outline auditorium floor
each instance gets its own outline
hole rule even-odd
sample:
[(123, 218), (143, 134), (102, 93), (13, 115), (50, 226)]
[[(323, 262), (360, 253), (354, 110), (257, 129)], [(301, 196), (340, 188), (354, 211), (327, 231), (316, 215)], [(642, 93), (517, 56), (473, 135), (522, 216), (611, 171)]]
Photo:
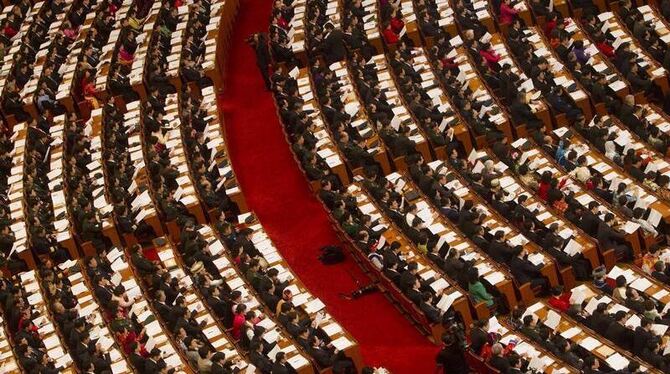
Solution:
[(267, 31), (271, 0), (243, 0), (241, 4), (229, 55), (227, 90), (219, 102), (223, 108), (229, 150), (236, 175), (250, 207), (258, 216), (277, 247), (308, 288), (326, 304), (329, 312), (358, 340), (367, 365), (388, 367), (393, 373), (431, 373), (434, 367), (434, 356), (439, 349), (422, 336), (379, 292), (354, 301), (341, 299), (340, 293), (349, 293), (357, 287), (354, 278), (364, 284), (369, 281), (350, 257), (345, 263), (327, 267), (320, 264), (316, 257), (321, 246), (339, 242), (330, 225), (325, 211), (310, 191), (306, 181), (294, 161), (281, 129), (270, 92), (264, 90), (262, 80), (255, 63), (253, 51), (243, 40), (252, 32)]

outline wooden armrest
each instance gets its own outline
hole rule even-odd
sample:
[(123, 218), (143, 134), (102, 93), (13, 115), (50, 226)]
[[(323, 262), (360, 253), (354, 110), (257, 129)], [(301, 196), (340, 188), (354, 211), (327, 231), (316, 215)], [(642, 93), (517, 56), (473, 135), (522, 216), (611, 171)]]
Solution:
[(617, 260), (617, 257), (615, 252), (614, 249), (609, 249), (607, 250), (603, 250), (602, 254), (603, 258), (603, 263), (608, 271), (610, 269), (616, 264)]
[(535, 295), (532, 289), (530, 281), (518, 287), (518, 290), (522, 301), (527, 305), (531, 305), (532, 301), (535, 299)]
[(489, 318), (491, 313), (489, 308), (488, 307), (485, 302), (480, 302), (474, 305), (475, 313), (477, 317), (477, 319), (487, 319)]
[(562, 284), (566, 290), (572, 289), (575, 286), (576, 282), (573, 269), (572, 266), (566, 266), (568, 267), (559, 268), (559, 274), (561, 278)]

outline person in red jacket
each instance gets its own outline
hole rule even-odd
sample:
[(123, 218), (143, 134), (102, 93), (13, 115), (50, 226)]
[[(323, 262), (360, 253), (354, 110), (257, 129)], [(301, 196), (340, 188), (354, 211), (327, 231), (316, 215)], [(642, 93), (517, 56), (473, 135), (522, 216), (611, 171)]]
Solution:
[(501, 24), (510, 25), (518, 14), (518, 10), (513, 7), (510, 0), (504, 0), (500, 6), (500, 17), (499, 19)]
[(487, 64), (492, 70), (497, 71), (499, 70), (499, 64), (498, 64), (501, 59), (500, 55), (497, 54), (491, 47), (490, 43), (483, 43), (479, 53), (486, 62)]
[(396, 35), (400, 35), (400, 34), (402, 30), (405, 26), (404, 22), (402, 19), (402, 15), (396, 10), (395, 10), (390, 21), (391, 28)]
[(605, 55), (609, 58), (613, 58), (615, 55), (615, 51), (613, 47), (606, 41), (605, 37), (601, 35), (596, 39), (595, 44), (599, 51)]
[(6, 37), (10, 39), (14, 37), (18, 32), (11, 22), (14, 18), (14, 14), (10, 14), (10, 15), (2, 24), (3, 33), (4, 33)]
[(552, 176), (550, 171), (546, 171), (546, 172), (542, 174), (537, 193), (540, 198), (546, 201), (548, 196), (548, 192), (551, 187), (551, 182)]
[(386, 23), (384, 28), (383, 35), (385, 40), (387, 44), (393, 44), (398, 43), (399, 39), (398, 35), (394, 32), (390, 23)]
[(557, 309), (561, 312), (567, 312), (570, 307), (570, 302), (571, 292), (563, 292), (562, 287), (559, 286), (552, 289), (552, 296), (548, 299), (548, 303), (553, 307)]
[(545, 35), (549, 36), (553, 30), (556, 26), (557, 22), (556, 15), (552, 13), (550, 13), (547, 17), (547, 18), (544, 29)]
[(241, 337), (242, 332), (242, 328), (246, 321), (245, 313), (247, 308), (245, 304), (238, 304), (236, 307), (234, 317), (232, 329), (232, 335), (234, 339), (239, 340)]

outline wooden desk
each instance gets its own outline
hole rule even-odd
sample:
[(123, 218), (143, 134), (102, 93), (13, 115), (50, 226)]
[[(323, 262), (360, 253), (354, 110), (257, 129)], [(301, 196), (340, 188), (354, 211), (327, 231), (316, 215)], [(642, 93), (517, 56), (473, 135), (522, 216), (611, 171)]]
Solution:
[[(662, 44), (665, 44), (665, 48), (670, 47), (670, 31), (668, 21), (661, 15), (657, 6), (643, 5), (636, 8), (638, 9), (633, 8), (633, 11), (637, 11), (642, 15), (645, 22), (651, 22), (653, 25), (653, 32), (655, 32), (657, 37), (660, 38)], [(661, 65), (656, 65), (661, 68), (663, 61), (655, 60)], [(651, 59), (655, 56), (649, 55)], [(641, 42), (635, 38), (638, 43)], [(628, 30), (630, 35), (631, 30)]]
[(120, 31), (122, 20), (127, 19), (128, 12), (133, 2), (125, 0), (115, 14), (116, 16), (113, 29), (110, 33), (106, 44), (101, 49), (101, 53), (99, 57), (98, 72), (95, 78), (95, 83), (96, 91), (107, 91), (107, 87), (109, 78), (110, 67), (116, 60), (116, 53), (121, 41), (119, 38), (121, 35)]
[[(520, 67), (521, 65), (517, 62), (517, 58), (510, 51), (505, 39), (498, 34), (494, 34), (490, 41), (491, 46), (501, 58), (499, 63), (502, 67), (505, 64), (509, 64), (512, 72), (521, 78), (527, 80), (528, 78)], [(552, 128), (551, 115), (547, 102), (543, 98), (541, 92), (533, 86), (532, 88), (526, 91), (526, 97), (529, 102), (529, 105), (532, 111), (543, 123), (548, 128)], [(518, 126), (516, 132), (518, 137), (520, 136)]]
[[(254, 290), (239, 273), (226, 254), (222, 242), (218, 240), (210, 226), (202, 226), (198, 231), (207, 242), (211, 243), (208, 248), (214, 257), (214, 262), (223, 277), (223, 281), (232, 290), (240, 291), (247, 307), (247, 312), (252, 311), (256, 316), (263, 319), (256, 325), (265, 327), (264, 339), (268, 344), (276, 343), (276, 348), (267, 353), (267, 358), (274, 362), (274, 356), (279, 351), (285, 352), (287, 360), (299, 374), (307, 374), (315, 372), (309, 357), (300, 346), (296, 344), (274, 318), (274, 313), (270, 313)], [(166, 243), (157, 248), (161, 262), (174, 278), (180, 279), (182, 284), (189, 284), (186, 297), (190, 304), (195, 304), (199, 311), (198, 320), (207, 319), (208, 326), (203, 331), (209, 330), (209, 340), (215, 342), (214, 346), (220, 351), (234, 351), (225, 353), (227, 359), (234, 357), (240, 358), (240, 355), (228, 334), (225, 327), (218, 319), (197, 287), (192, 285), (192, 274), (184, 263), (180, 253), (166, 239)]]
[[(205, 217), (195, 192), (195, 188), (191, 180), (182, 146), (180, 131), (179, 112), (177, 94), (171, 94), (166, 97), (165, 104), (165, 109), (167, 113), (164, 117), (164, 121), (170, 122), (170, 126), (161, 127), (161, 131), (166, 130), (166, 136), (165, 143), (158, 142), (155, 144), (163, 144), (167, 150), (170, 150), (170, 167), (176, 169), (179, 174), (176, 181), (178, 185), (174, 191), (167, 191), (173, 196), (175, 200), (181, 202), (196, 219), (201, 224), (205, 222)], [(149, 174), (148, 195), (159, 213), (160, 223), (165, 226), (169, 233), (174, 238), (178, 238), (179, 233), (176, 225), (170, 226), (165, 220), (166, 215), (161, 204), (161, 199), (157, 195), (159, 188), (165, 187), (163, 179), (160, 180), (161, 185), (154, 185), (152, 176)], [(145, 163), (149, 164), (153, 161), (149, 158), (149, 150), (154, 145), (149, 145), (145, 137), (144, 117), (139, 115), (141, 148)], [(168, 222), (171, 224), (175, 222)]]
[[(423, 48), (412, 48), (412, 59), (408, 61), (414, 70), (421, 77), (421, 90), (432, 99), (432, 103), (437, 106), (439, 111), (445, 115), (445, 119), (439, 125), (440, 130), (447, 140), (449, 140), (448, 127), (453, 128), (453, 135), (463, 146), (467, 153), (472, 149), (472, 139), (467, 126), (454, 107), (446, 93), (441, 88), (440, 81), (436, 78), (431, 65), (428, 60), (428, 55)], [(448, 157), (447, 153), (446, 146), (437, 146), (431, 142), (432, 149), (437, 159), (444, 159)], [(397, 76), (393, 69), (388, 69), (392, 77), (397, 82)], [(404, 99), (405, 92), (400, 93), (406, 108), (411, 108)], [(423, 124), (413, 116), (416, 123), (423, 128)], [(387, 56), (387, 61), (392, 57)]]
[[(407, 262), (416, 262), (418, 266), (417, 275), (426, 281), (431, 281), (431, 286), (441, 300), (451, 300), (441, 312), (446, 312), (450, 306), (460, 314), (466, 327), (472, 322), (468, 301), (464, 291), (444, 274), (441, 269), (436, 266), (418, 251), (415, 247), (397, 227), (385, 217), (384, 213), (377, 205), (369, 194), (357, 182), (348, 187), (348, 192), (356, 198), (357, 206), (361, 213), (370, 215), (373, 222), (377, 222), (385, 228), (382, 235), (387, 243), (399, 242), (401, 246), (400, 251)], [(440, 341), (444, 328), (440, 322), (431, 323), (420, 310), (419, 312), (423, 318), (419, 322), (424, 330), (428, 331), (437, 345)], [(392, 282), (388, 282), (388, 287), (394, 287), (388, 290), (392, 292), (395, 299), (402, 304), (406, 310), (418, 309), (417, 305), (413, 304)], [(352, 250), (361, 251), (357, 246)]]
[[(225, 140), (225, 132), (223, 129), (223, 118), (219, 116), (216, 94), (214, 87), (207, 87), (201, 91), (202, 99), (200, 106), (201, 111), (207, 112), (207, 117), (203, 118), (207, 121), (207, 126), (203, 132), (205, 137), (210, 139), (208, 146), (212, 151), (212, 157), (208, 166), (212, 168), (212, 163), (216, 164), (221, 175), (218, 183), (223, 183), (226, 193), (238, 206), (241, 212), (248, 212), (248, 207), (239, 185), (237, 178), (232, 169), (231, 163)], [(184, 138), (189, 135), (182, 132)], [(182, 97), (180, 94), (179, 98), (181, 101)]]
[[(526, 37), (533, 49), (534, 56), (543, 57), (549, 62), (550, 68), (550, 73), (545, 77), (548, 79), (553, 79), (556, 84), (566, 89), (572, 86), (576, 88), (573, 92), (569, 92), (569, 96), (582, 111), (586, 121), (590, 120), (593, 114), (588, 96), (579, 82), (575, 80), (570, 72), (558, 59), (551, 48), (549, 43), (537, 26), (533, 26), (523, 30)], [(568, 122), (561, 122), (557, 119), (555, 124), (556, 128), (564, 125)]]
[(106, 193), (108, 189), (105, 185), (105, 180), (103, 164), (104, 162), (102, 154), (103, 143), (102, 122), (102, 109), (97, 109), (91, 112), (91, 116), (85, 125), (88, 132), (91, 143), (91, 148), (90, 152), (92, 161), (83, 172), (88, 173), (89, 180), (92, 181), (92, 185), (94, 192), (94, 199), (93, 204), (94, 210), (98, 216), (101, 223), (104, 236), (108, 237), (114, 246), (118, 247), (122, 246), (120, 236), (114, 224), (112, 213), (113, 209), (110, 196)]
[(515, 344), (512, 350), (529, 363), (529, 368), (532, 368), (535, 372), (539, 372), (548, 374), (555, 373), (578, 373), (578, 370), (567, 364), (538, 344), (521, 333), (515, 332), (507, 322), (498, 320), (495, 316), (488, 320), (489, 332), (496, 332), (500, 337), (498, 342), (506, 346), (514, 340)]
[[(52, 48), (52, 41), (57, 33), (62, 32), (61, 28), (62, 22), (68, 14), (74, 3), (75, 2), (71, 0), (63, 2), (63, 11), (55, 14), (55, 19), (48, 27), (45, 38), (41, 39), (42, 42), (35, 54), (35, 61), (32, 67), (29, 67), (30, 79), (19, 93), (23, 103), (23, 109), (34, 117), (37, 113), (36, 103), (39, 80), (42, 74), (43, 69), (47, 63), (47, 54)], [(35, 33), (34, 27), (37, 23), (31, 23), (28, 33)], [(41, 14), (45, 13), (40, 6)]]
[[(653, 104), (645, 104), (643, 105), (648, 114), (647, 114), (645, 118), (650, 124), (656, 127), (663, 133), (670, 136), (670, 117), (660, 108)], [(664, 155), (666, 157), (670, 157), (670, 149), (667, 149)]]
[(344, 106), (345, 112), (351, 116), (351, 120), (347, 125), (353, 127), (361, 137), (365, 139), (366, 150), (374, 155), (374, 159), (379, 162), (384, 172), (390, 172), (389, 152), (379, 136), (375, 127), (368, 117), (365, 105), (360, 99), (353, 85), (353, 80), (347, 67), (346, 62), (340, 62), (332, 64), (329, 68), (336, 75), (341, 86), (340, 92)]
[[(378, 88), (384, 92), (383, 96), (392, 108), (395, 117), (391, 121), (391, 127), (398, 133), (401, 124), (410, 128), (410, 139), (416, 143), (416, 150), (423, 155), (424, 160), (432, 160), (427, 139), (410, 114), (408, 109), (403, 102), (391, 74), (391, 70), (388, 66), (385, 54), (381, 54), (372, 57), (372, 61), (370, 64), (374, 65), (379, 83)], [(403, 167), (404, 163), (404, 159), (399, 163), (398, 158), (391, 154), (394, 159), (396, 168)], [(387, 144), (387, 148), (391, 147)]]
[[(416, 46), (422, 45), (418, 24), (417, 19), (417, 13), (414, 8), (413, 0), (400, 0), (400, 7), (399, 12), (401, 13), (405, 26), (405, 30), (406, 34), (414, 44)], [(394, 47), (387, 44), (388, 49)]]
[[(492, 105), (489, 105), (496, 114), (489, 117), (492, 123), (509, 139), (514, 139), (511, 128), (509, 116), (499, 104), (484, 81), (478, 73), (464, 48), (459, 45), (455, 45), (456, 54), (455, 61), (458, 64), (459, 70), (465, 74), (465, 79), (469, 88), (473, 93), (473, 97), (478, 101), (492, 101)], [(486, 141), (483, 135), (475, 134), (475, 147), (480, 148), (486, 146)]]
[[(317, 130), (313, 134), (318, 140), (316, 147), (317, 154), (327, 163), (330, 168), (332, 173), (338, 176), (341, 182), (345, 185), (349, 184), (350, 180), (347, 169), (343, 161), (345, 159), (337, 146), (333, 136), (329, 128), (326, 124), (326, 120), (321, 110), (321, 106), (318, 99), (314, 95), (312, 79), (308, 68), (301, 68), (296, 78), (298, 85), (298, 92), (304, 101), (303, 110), (310, 110), (314, 112), (309, 115)], [(284, 132), (289, 145), (293, 144), (284, 127)], [(349, 167), (350, 171), (354, 169), (350, 164)], [(301, 165), (301, 160), (297, 160), (298, 164)]]
[[(454, 190), (454, 194), (465, 201), (471, 200), (475, 209), (486, 215), (489, 219), (481, 224), (485, 231), (493, 234), (499, 231), (503, 231), (504, 235), (504, 240), (511, 246), (521, 245), (523, 248), (532, 258), (531, 262), (537, 266), (541, 266), (541, 273), (548, 278), (549, 283), (552, 287), (559, 284), (557, 270), (555, 262), (552, 257), (548, 255), (535, 243), (529, 241), (523, 234), (496, 211), (480, 196), (470, 189), (467, 182), (458, 174), (452, 170), (448, 165), (441, 161), (435, 161), (428, 164), (429, 167), (435, 171), (435, 175), (446, 175), (448, 181), (443, 187)], [(534, 299), (535, 295), (529, 290), (520, 290), (521, 295), (524, 302), (528, 303)], [(524, 285), (518, 284), (517, 287), (521, 287)]]
[[(629, 82), (618, 71), (605, 55), (603, 55), (591, 41), (582, 28), (581, 24), (576, 19), (566, 18), (565, 21), (569, 23), (564, 29), (570, 33), (572, 42), (577, 41), (582, 41), (585, 51), (591, 56), (587, 63), (596, 71), (606, 75), (608, 85), (617, 95), (621, 100), (632, 91)], [(598, 113), (603, 115), (606, 111), (603, 103), (592, 102)], [(602, 108), (598, 107), (602, 104)], [(562, 62), (567, 63), (567, 61)]]
[[(126, 104), (126, 109), (123, 108), (118, 112), (123, 113), (123, 120), (120, 127), (128, 134), (128, 151), (131, 162), (134, 169), (133, 182), (128, 189), (131, 199), (131, 209), (134, 216), (134, 220), (138, 223), (143, 221), (152, 227), (157, 236), (162, 236), (164, 231), (155, 206), (152, 201), (149, 195), (149, 179), (147, 170), (144, 159), (140, 135), (141, 128), (138, 124), (140, 120), (140, 100)], [(108, 144), (108, 133), (109, 129), (103, 128), (102, 138), (104, 149), (110, 149), (114, 145)], [(107, 162), (103, 162), (103, 169), (106, 179), (109, 180), (113, 175), (111, 170), (108, 170)], [(105, 192), (111, 196), (112, 191), (108, 190)], [(108, 115), (103, 112), (103, 116)]]
[(638, 66), (646, 71), (652, 81), (661, 88), (662, 92), (666, 95), (670, 90), (668, 83), (668, 76), (667, 71), (663, 68), (643, 50), (629, 33), (624, 24), (614, 12), (605, 12), (598, 15), (598, 19), (607, 24), (606, 32), (613, 36), (622, 42), (629, 42), (630, 46), (631, 52), (643, 60)]
[[(199, 322), (204, 321), (205, 325), (202, 330), (208, 343), (218, 352), (223, 352), (227, 360), (240, 361), (236, 366), (242, 369), (248, 366), (247, 360), (241, 356), (220, 320), (211, 310), (206, 301), (202, 296), (196, 286), (193, 285), (193, 274), (187, 273), (188, 267), (184, 264), (180, 255), (168, 238), (162, 238), (161, 243), (157, 240), (153, 240), (159, 257), (159, 262), (162, 266), (169, 273), (171, 278), (176, 278), (185, 289), (182, 293), (184, 297), (187, 310), (196, 310), (197, 312), (195, 319)], [(257, 300), (250, 300), (246, 302), (249, 307), (249, 311), (254, 310)], [(298, 369), (298, 373), (311, 373), (311, 371), (304, 372)], [(201, 230), (208, 229), (208, 226), (204, 226)], [(265, 334), (271, 334), (270, 328)]]
[(12, 342), (8, 336), (7, 327), (7, 322), (5, 322), (3, 317), (0, 317), (0, 368), (7, 371), (11, 373), (20, 371), (19, 365), (19, 361), (15, 355), (14, 350), (16, 345)]
[(60, 369), (59, 372), (73, 374), (78, 372), (75, 365), (70, 356), (69, 351), (63, 337), (48, 309), (48, 302), (42, 289), (35, 270), (30, 270), (19, 275), (20, 284), (15, 284), (27, 298), (28, 304), (30, 305), (32, 321), (38, 329), (38, 335), (47, 350), (47, 355), (54, 360), (55, 366)]
[[(420, 213), (416, 215), (424, 219), (426, 226), (433, 234), (438, 236), (453, 250), (459, 251), (459, 257), (465, 261), (472, 261), (474, 266), (478, 271), (478, 275), (484, 278), (504, 295), (510, 309), (514, 309), (518, 303), (513, 284), (513, 278), (506, 266), (499, 264), (489, 257), (485, 250), (479, 248), (460, 231), (434, 204), (431, 200), (427, 198), (411, 179), (406, 175), (394, 173), (385, 178), (394, 185), (395, 190), (405, 198), (406, 202), (415, 205)], [(481, 308), (468, 297), (470, 303), (475, 310), (479, 319), (488, 317), (488, 309)], [(416, 197), (410, 200), (412, 196)], [(425, 258), (430, 261), (429, 257)]]
[[(496, 32), (495, 22), (491, 12), (490, 13), (489, 4), (487, 0), (462, 0), (466, 7), (473, 9), (480, 23), (492, 34)], [(451, 5), (454, 10), (456, 9), (456, 2), (453, 0), (451, 0)], [(457, 23), (462, 33), (463, 29), (463, 26), (459, 24), (457, 19)]]
[[(30, 2), (30, 7), (27, 14), (25, 14), (23, 19), (19, 19), (19, 29), (17, 34), (10, 40), (10, 44), (5, 47), (5, 54), (0, 64), (0, 89), (2, 92), (2, 97), (4, 97), (6, 84), (10, 74), (16, 70), (15, 65), (19, 51), (22, 45), (22, 37), (20, 36), (27, 34), (31, 28), (33, 19), (39, 14), (45, 2), (43, 1), (34, 3)], [(12, 13), (15, 6), (18, 8), (18, 5), (12, 5), (7, 4), (2, 10), (0, 14), (0, 21), (6, 20), (8, 15)], [(72, 5), (70, 4), (72, 3), (64, 2), (64, 6)]]
[[(115, 274), (111, 281), (113, 288), (116, 282), (120, 285), (124, 286), (127, 297), (135, 300), (131, 307), (125, 308), (129, 319), (135, 317), (140, 327), (145, 330), (145, 334), (147, 338), (145, 345), (153, 343), (161, 352), (162, 357), (166, 363), (168, 368), (174, 368), (179, 372), (186, 374), (192, 374), (198, 371), (191, 368), (186, 357), (176, 350), (173, 338), (167, 328), (160, 323), (158, 318), (159, 314), (154, 311), (152, 306), (146, 298), (132, 270), (129, 266), (131, 262), (129, 256), (125, 256), (121, 250), (115, 248), (106, 255)], [(85, 274), (86, 281), (91, 285), (92, 280)], [(85, 265), (81, 261), (80, 266), (85, 269)], [(89, 290), (94, 288), (89, 286)]]
[[(555, 331), (574, 345), (578, 345), (590, 352), (603, 364), (604, 363), (611, 367), (614, 362), (618, 362), (617, 367), (612, 369), (619, 370), (623, 368), (632, 360), (639, 362), (642, 371), (653, 373), (658, 373), (658, 371), (639, 360), (588, 328), (576, 322), (566, 314), (557, 312), (547, 302), (540, 301), (535, 304), (528, 307), (523, 315), (535, 315), (540, 322), (545, 324), (550, 313), (557, 314), (560, 316), (560, 321), (556, 327)], [(573, 294), (578, 288), (586, 292), (592, 292), (592, 290), (586, 286), (581, 286), (573, 290)], [(592, 344), (596, 347), (592, 349), (590, 344)], [(593, 292), (591, 296), (596, 295)]]
[[(179, 186), (175, 192), (175, 197), (187, 207), (190, 213), (196, 217), (198, 223), (202, 224), (206, 223), (205, 211), (198, 198), (197, 191), (197, 182), (193, 178), (188, 165), (186, 152), (184, 148), (184, 140), (182, 136), (179, 101), (177, 93), (166, 96), (165, 107), (166, 114), (163, 119), (168, 122), (168, 127), (161, 130), (167, 130), (165, 146), (170, 152), (170, 164), (178, 170), (179, 175), (176, 180)], [(216, 138), (209, 142), (216, 145), (223, 143), (223, 139), (217, 136), (220, 133), (215, 133)], [(211, 153), (216, 154), (213, 149)]]
[(225, 0), (217, 2), (217, 4), (223, 4), (217, 8), (217, 12), (211, 15), (209, 25), (207, 25), (207, 33), (206, 40), (207, 45), (205, 55), (205, 61), (203, 64), (205, 75), (211, 78), (215, 84), (217, 93), (222, 92), (224, 88), (224, 79), (226, 71), (226, 66), (228, 57), (227, 53), (232, 33), (233, 26), (239, 5), (239, 0)]
[[(578, 251), (590, 262), (592, 269), (600, 265), (600, 261), (598, 257), (597, 245), (595, 241), (578, 227), (558, 213), (554, 208), (550, 206), (544, 201), (537, 197), (536, 192), (521, 182), (513, 172), (509, 169), (507, 165), (500, 161), (488, 150), (477, 151), (475, 164), (473, 171), (483, 167), (486, 160), (492, 160), (496, 162), (495, 168), (502, 176), (498, 178), (501, 188), (511, 196), (514, 200), (523, 195), (527, 198), (522, 205), (530, 211), (535, 213), (537, 218), (545, 227), (549, 227), (554, 224), (558, 225), (557, 232), (566, 244), (571, 240), (573, 240), (582, 247)], [(568, 280), (565, 279), (559, 265), (559, 272), (561, 273), (563, 285), (567, 287)], [(570, 282), (574, 282), (573, 278)]]
[[(76, 259), (80, 257), (78, 245), (84, 244), (75, 242), (76, 221), (69, 203), (72, 197), (68, 187), (70, 179), (71, 167), (66, 163), (65, 154), (71, 150), (65, 149), (66, 141), (66, 132), (65, 128), (70, 125), (64, 114), (53, 118), (53, 124), (49, 129), (52, 140), (50, 144), (51, 149), (49, 155), (50, 159), (50, 171), (47, 176), (49, 179), (49, 192), (53, 214), (54, 233), (59, 244), (67, 249), (71, 258)], [(47, 229), (47, 234), (51, 233)]]
[[(75, 97), (73, 96), (74, 88), (78, 84), (77, 79), (80, 72), (78, 69), (79, 58), (84, 52), (82, 48), (89, 32), (96, 13), (100, 11), (105, 11), (108, 9), (101, 3), (96, 3), (94, 11), (85, 14), (86, 18), (78, 29), (77, 34), (73, 42), (66, 46), (68, 53), (64, 56), (65, 62), (60, 66), (53, 66), (61, 75), (61, 80), (55, 93), (57, 100), (66, 108), (67, 112), (73, 112), (75, 108), (79, 108), (78, 103), (74, 101)], [(70, 7), (67, 13), (67, 18), (75, 11), (75, 7)], [(64, 23), (59, 31), (62, 33), (66, 28)], [(104, 91), (99, 93), (103, 95)]]
[[(312, 295), (300, 279), (293, 271), (274, 245), (262, 226), (251, 212), (238, 216), (238, 222), (245, 222), (245, 225), (253, 231), (252, 241), (270, 267), (278, 270), (280, 279), (284, 279), (289, 280), (290, 284), (287, 288), (291, 289), (293, 297), (291, 299), (294, 306), (304, 314), (309, 315), (310, 319), (315, 320), (319, 311), (318, 308), (320, 302), (316, 296)], [(323, 316), (320, 325), (327, 334), (335, 346), (353, 360), (357, 367), (363, 367), (363, 361), (359, 344), (351, 334), (346, 330), (327, 312)]]
[[(517, 15), (526, 25), (530, 25), (534, 24), (530, 9), (526, 1), (524, 0), (513, 0), (510, 4), (514, 9), (518, 11)], [(495, 15), (495, 20), (498, 28), (503, 34), (507, 35), (507, 28), (511, 25), (503, 25), (500, 21), (499, 17), (500, 9), (500, 2), (498, 2), (498, 9), (494, 8), (492, 0), (488, 0), (488, 6), (490, 14)]]
[[(137, 44), (137, 48), (132, 62), (125, 65), (130, 65), (130, 72), (127, 76), (134, 91), (138, 93), (140, 98), (144, 99), (148, 96), (143, 82), (145, 73), (148, 67), (148, 51), (149, 47), (152, 43), (152, 37), (160, 9), (161, 4), (154, 2), (142, 26), (142, 31), (136, 36), (135, 40)], [(120, 51), (116, 49), (115, 54), (117, 57)], [(120, 43), (117, 47), (121, 47)]]
[[(439, 15), (439, 19), (432, 19), (431, 21), (450, 35), (455, 36), (458, 32), (454, 15), (454, 9), (451, 5), (449, 0), (433, 0), (437, 8)], [(432, 47), (432, 39), (430, 39), (424, 35), (424, 46), (428, 48)]]
[[(584, 299), (583, 305), (585, 305), (582, 314), (588, 316), (596, 309), (599, 304), (606, 303), (606, 313), (612, 315), (621, 311), (625, 312), (624, 325), (632, 331), (639, 325), (640, 321), (643, 316), (635, 311), (630, 309), (624, 305), (622, 301), (608, 295), (596, 288), (591, 284), (584, 284), (572, 290), (573, 294), (576, 292), (580, 293)], [(657, 335), (663, 340), (659, 343), (663, 348), (667, 343), (667, 330), (662, 333), (656, 332), (656, 325), (652, 324), (653, 334)], [(616, 271), (622, 270), (618, 268), (613, 268), (614, 272), (610, 271), (608, 278), (616, 276)], [(635, 276), (628, 271), (624, 272), (625, 277), (632, 280)], [(624, 353), (632, 355), (631, 353), (613, 344), (613, 347)], [(660, 372), (656, 369), (651, 369), (655, 372)], [(606, 340), (603, 336), (600, 340)], [(663, 329), (667, 329), (666, 325)]]
[(10, 229), (15, 237), (15, 242), (13, 246), (16, 250), (16, 255), (27, 264), (29, 269), (36, 269), (36, 258), (33, 254), (31, 247), (28, 240), (27, 228), (25, 222), (24, 213), (27, 208), (24, 199), (24, 192), (23, 185), (25, 168), (24, 163), (26, 149), (27, 123), (19, 123), (13, 126), (13, 133), (11, 139), (13, 142), (13, 148), (10, 154), (12, 160), (10, 174), (7, 181), (8, 188), (7, 193), (9, 204), (11, 222)]
[(635, 289), (640, 293), (664, 305), (668, 305), (670, 302), (670, 287), (667, 285), (657, 280), (652, 276), (646, 273), (636, 265), (624, 264), (617, 264), (608, 272), (608, 278), (616, 284), (616, 279), (619, 275), (623, 275), (625, 277), (627, 286)]
[(363, 17), (363, 24), (359, 24), (359, 28), (367, 37), (369, 43), (376, 49), (377, 53), (381, 53), (384, 49), (383, 48), (384, 43), (380, 34), (381, 27), (379, 23), (380, 21), (377, 0), (364, 0), (362, 3), (362, 7), (365, 13)]
[[(123, 349), (115, 340), (114, 333), (110, 331), (102, 315), (102, 310), (94, 299), (93, 293), (86, 282), (82, 272), (83, 261), (68, 261), (59, 265), (55, 270), (56, 276), (61, 275), (69, 280), (71, 284), (71, 290), (77, 301), (77, 312), (78, 318), (86, 318), (93, 326), (89, 333), (91, 340), (98, 339), (97, 344), (100, 344), (101, 350), (108, 354), (111, 362), (111, 367), (114, 372), (123, 373), (133, 373), (130, 362)], [(70, 331), (61, 331), (64, 338)], [(43, 294), (47, 294), (46, 290)], [(49, 300), (52, 302), (56, 300)]]
[[(659, 198), (643, 184), (633, 179), (619, 166), (605, 156), (575, 131), (571, 131), (572, 136), (569, 138), (570, 144), (569, 149), (575, 150), (578, 156), (584, 155), (587, 160), (586, 164), (589, 168), (598, 172), (610, 185), (610, 190), (614, 190), (620, 183), (625, 183), (628, 191), (637, 197), (638, 203), (635, 205), (644, 208), (648, 207), (659, 213), (667, 223), (670, 223), (670, 202)], [(622, 138), (625, 132), (623, 125), (614, 117), (605, 116), (603, 119), (606, 124), (610, 121), (608, 125), (612, 132), (616, 132)], [(624, 148), (629, 147), (636, 150), (642, 149), (645, 145), (631, 138), (627, 138), (628, 143)], [(670, 172), (670, 164), (661, 159), (659, 163), (662, 172)], [(564, 137), (566, 133), (565, 129), (558, 129), (553, 132), (559, 138)], [(619, 141), (618, 137), (617, 142), (623, 143), (624, 140)]]
[[(568, 0), (555, 0), (554, 3), (554, 10), (560, 13), (564, 18), (566, 17), (570, 17), (570, 12), (569, 7)], [(598, 1), (600, 0), (595, 0)]]

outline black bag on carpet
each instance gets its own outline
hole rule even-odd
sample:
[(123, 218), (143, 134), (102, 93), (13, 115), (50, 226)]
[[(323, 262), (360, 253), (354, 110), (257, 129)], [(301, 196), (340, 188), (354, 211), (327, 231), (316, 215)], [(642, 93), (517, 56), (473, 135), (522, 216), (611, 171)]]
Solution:
[(325, 265), (331, 265), (339, 263), (344, 261), (345, 256), (341, 248), (337, 246), (331, 245), (327, 245), (320, 249), (321, 253), (318, 258)]

